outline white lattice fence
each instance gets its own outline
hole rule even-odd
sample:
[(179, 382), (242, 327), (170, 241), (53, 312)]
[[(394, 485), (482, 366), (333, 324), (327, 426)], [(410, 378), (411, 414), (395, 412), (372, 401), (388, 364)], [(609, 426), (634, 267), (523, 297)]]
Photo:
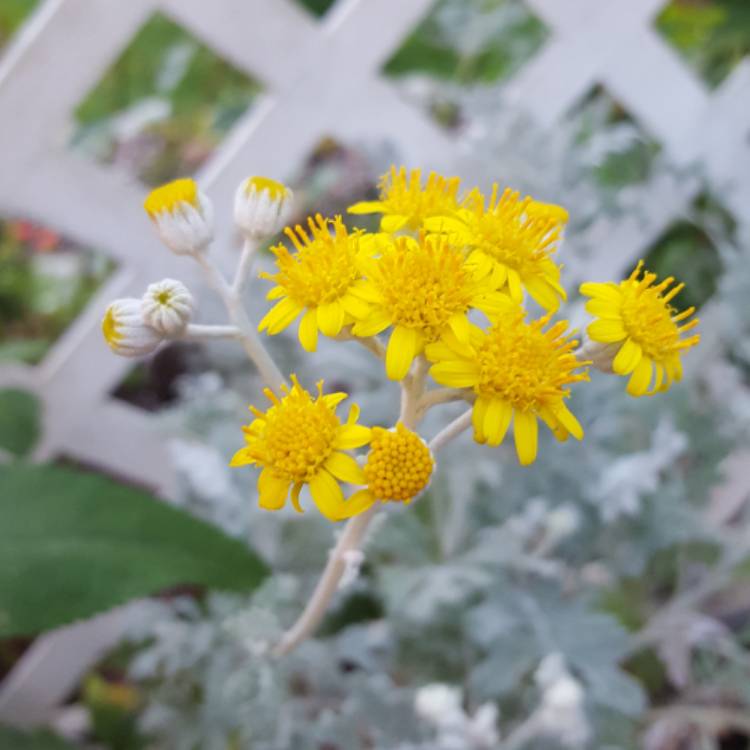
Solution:
[[(382, 66), (432, 4), (430, 0), (342, 0), (318, 23), (290, 0), (46, 0), (0, 61), (0, 141), (4, 163), (0, 177), (0, 214), (23, 215), (55, 228), (84, 245), (103, 248), (118, 262), (118, 270), (38, 367), (2, 366), (0, 385), (32, 389), (45, 405), (44, 435), (35, 457), (42, 461), (60, 453), (124, 476), (136, 476), (169, 497), (173, 489), (165, 448), (152, 429), (148, 415), (108, 396), (130, 364), (111, 355), (100, 339), (99, 320), (106, 301), (116, 296), (140, 295), (148, 282), (174, 272), (175, 259), (160, 248), (141, 208), (143, 186), (113, 170), (92, 163), (66, 148), (74, 108), (152, 14), (161, 10), (234, 65), (266, 83), (265, 92), (197, 176), (219, 212), (217, 252), (226, 256), (231, 245), (229, 211), (235, 185), (250, 172), (284, 178), (295, 171), (323, 135), (349, 142), (390, 140), (407, 164), (472, 176), (458, 140), (401, 97), (381, 72)], [(750, 205), (750, 62), (739, 65), (719, 89), (710, 93), (653, 28), (653, 18), (666, 0), (525, 0), (552, 32), (541, 51), (503, 88), (505, 97), (529, 113), (540, 127), (552, 127), (597, 82), (614, 95), (656, 140), (676, 165), (704, 164), (711, 181), (730, 197), (728, 207), (740, 221)], [(115, 639), (120, 629), (108, 619), (46, 636), (26, 655), (0, 693), (0, 716), (26, 721), (37, 720), (63, 696), (71, 680), (102, 645), (92, 633)], [(599, 249), (575, 275), (609, 279), (630, 265), (692, 203), (701, 186), (688, 178), (679, 183), (655, 181), (644, 186), (639, 218), (593, 225), (585, 244)], [(61, 676), (56, 690), (38, 691), (52, 669)], [(184, 263), (179, 272), (189, 283), (190, 266)], [(60, 650), (76, 659), (59, 660)]]

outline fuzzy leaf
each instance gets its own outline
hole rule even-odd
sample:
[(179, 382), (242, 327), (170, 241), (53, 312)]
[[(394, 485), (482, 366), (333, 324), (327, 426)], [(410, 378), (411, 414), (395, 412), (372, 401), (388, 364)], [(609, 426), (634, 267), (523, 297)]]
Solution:
[(35, 732), (32, 734), (26, 734), (7, 727), (0, 726), (0, 747), (15, 750), (75, 750), (74, 746), (60, 738), (46, 731)]
[(8, 452), (15, 456), (20, 457), (27, 455), (35, 445), (39, 435), (40, 410), (38, 401), (32, 394), (16, 389), (5, 389), (0, 391), (0, 449)]
[(52, 628), (178, 584), (196, 584), (221, 590), (252, 591), (266, 575), (265, 565), (239, 541), (226, 536), (216, 528), (154, 498), (144, 492), (118, 484), (107, 478), (62, 468), (15, 465), (0, 470), (0, 635), (29, 634)]

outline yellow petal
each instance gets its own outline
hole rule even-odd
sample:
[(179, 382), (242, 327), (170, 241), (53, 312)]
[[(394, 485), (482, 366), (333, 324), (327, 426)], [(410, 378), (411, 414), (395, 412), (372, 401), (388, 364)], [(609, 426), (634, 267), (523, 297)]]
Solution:
[(229, 465), (231, 467), (236, 467), (243, 466), (255, 463), (255, 461), (249, 454), (249, 449), (245, 447), (237, 451), (232, 458)]
[(476, 384), (479, 376), (478, 367), (475, 362), (464, 360), (450, 360), (438, 362), (430, 368), (430, 374), (437, 383), (450, 387), (462, 388), (463, 387), (470, 387)]
[(553, 312), (558, 309), (560, 303), (560, 299), (553, 287), (542, 278), (531, 276), (525, 280), (525, 286), (530, 296), (543, 308), (549, 312)]
[(282, 300), (273, 307), (264, 317), (260, 322), (258, 326), (258, 331), (268, 330), (268, 335), (275, 335), (288, 326), (297, 316), (302, 311), (302, 307), (287, 297)]
[(582, 295), (613, 302), (619, 304), (622, 300), (622, 294), (618, 286), (611, 282), (603, 283), (587, 282), (580, 285), (579, 290)]
[(623, 375), (629, 374), (634, 370), (641, 360), (642, 356), (642, 349), (640, 345), (628, 337), (623, 344), (614, 359), (612, 366), (613, 370), (616, 374)]
[(362, 469), (354, 458), (344, 453), (335, 450), (324, 463), (325, 468), (336, 478), (342, 481), (358, 485), (366, 484), (366, 480)]
[(621, 305), (617, 302), (612, 301), (599, 298), (594, 298), (587, 301), (585, 305), (586, 311), (594, 317), (598, 317), (612, 319), (621, 319)]
[(376, 499), (369, 490), (363, 489), (352, 494), (351, 497), (344, 501), (339, 513), (337, 520), (341, 520), (358, 515), (367, 510), (376, 502)]
[(493, 399), (489, 401), (484, 417), (483, 426), (483, 431), (487, 441), (490, 446), (497, 446), (501, 444), (505, 436), (513, 414), (513, 409), (509, 403), (498, 399)]
[(391, 323), (391, 317), (382, 310), (376, 310), (364, 320), (356, 322), (352, 330), (356, 336), (367, 337), (377, 335), (387, 328)]
[(403, 228), (408, 222), (410, 217), (401, 215), (389, 215), (383, 217), (381, 221), (381, 230), (385, 232), (396, 232)]
[(348, 292), (341, 300), (341, 304), (342, 304), (346, 313), (356, 320), (358, 320), (366, 318), (370, 311), (370, 306), (360, 298)]
[(537, 452), (538, 428), (537, 417), (532, 413), (515, 411), (514, 420), (514, 434), (516, 450), (521, 465), (528, 465), (534, 462)]
[(635, 397), (639, 397), (644, 395), (648, 392), (653, 373), (653, 369), (652, 360), (644, 355), (630, 377), (626, 390), (628, 394)]
[(486, 412), (489, 404), (488, 400), (481, 398), (476, 399), (472, 412), (472, 422), (474, 430), (474, 437), (475, 441), (483, 444), (486, 443), (487, 439), (484, 432), (484, 421)]
[(317, 348), (318, 338), (318, 332), (317, 313), (316, 309), (310, 309), (301, 318), (298, 330), (298, 337), (301, 344), (304, 349), (309, 352), (315, 352)]
[(326, 336), (333, 337), (340, 333), (344, 323), (345, 313), (343, 306), (337, 299), (332, 302), (318, 307), (317, 317), (319, 328)]
[(259, 502), (260, 507), (269, 510), (278, 510), (284, 507), (291, 483), (290, 481), (279, 477), (272, 473), (270, 469), (266, 468), (261, 473), (258, 480)]
[(470, 336), (470, 331), (471, 325), (465, 313), (460, 314), (456, 314), (450, 317), (448, 322), (451, 329), (460, 342), (464, 343), (468, 343)]
[(509, 293), (512, 300), (518, 303), (523, 302), (523, 290), (520, 277), (518, 273), (514, 269), (508, 268), (507, 271), (507, 281)]
[(608, 320), (600, 319), (594, 321), (589, 325), (587, 330), (590, 338), (601, 343), (615, 343), (621, 341), (626, 338), (627, 334), (620, 320)]
[(357, 448), (369, 443), (371, 439), (371, 429), (362, 425), (350, 424), (345, 424), (340, 427), (334, 442), (334, 448), (345, 450)]
[(500, 289), (505, 285), (508, 277), (507, 267), (501, 263), (496, 263), (492, 264), (490, 261), (491, 269), (491, 274), (490, 283), (493, 288)]
[(299, 496), (304, 483), (298, 482), (293, 485), (291, 493), (291, 502), (296, 512), (300, 513), (304, 512), (301, 506)]
[(380, 201), (361, 201), (347, 208), (347, 212), (353, 214), (365, 214), (381, 212), (384, 210), (384, 204)]
[(343, 493), (339, 484), (333, 476), (326, 469), (321, 469), (309, 482), (310, 490), (314, 501), (320, 512), (330, 520), (334, 521), (339, 519), (344, 501)]
[(392, 380), (402, 380), (408, 373), (413, 361), (419, 350), (419, 335), (417, 330), (399, 325), (394, 328), (389, 341), (386, 352), (386, 370), (388, 377)]
[(568, 408), (564, 401), (552, 407), (551, 410), (555, 417), (562, 425), (568, 433), (578, 440), (582, 440), (584, 433), (583, 429), (578, 420)]

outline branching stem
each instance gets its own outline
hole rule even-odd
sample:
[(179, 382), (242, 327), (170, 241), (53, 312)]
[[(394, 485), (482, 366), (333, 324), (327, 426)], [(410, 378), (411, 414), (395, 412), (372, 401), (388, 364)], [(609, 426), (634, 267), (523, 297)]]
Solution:
[[(196, 259), (202, 267), (208, 282), (220, 296), (225, 305), (231, 321), (239, 331), (239, 338), (247, 355), (259, 372), (264, 382), (271, 390), (278, 392), (280, 386), (286, 382), (285, 378), (262, 343), (241, 301), (240, 294), (244, 283), (239, 283), (240, 274), (239, 269), (234, 284), (230, 286), (222, 274), (205, 254), (196, 254)], [(247, 255), (251, 257), (252, 253), (248, 251)], [(246, 265), (250, 260), (244, 260)], [(240, 266), (244, 265), (241, 260)]]
[[(283, 636), (275, 650), (276, 655), (281, 656), (289, 653), (312, 634), (321, 622), (338, 587), (346, 567), (347, 554), (361, 548), (366, 533), (372, 520), (377, 514), (378, 506), (374, 505), (368, 511), (352, 518), (348, 521), (335, 546), (330, 552), (327, 564), (309, 601), (299, 619)], [(400, 420), (405, 426), (412, 428), (416, 427), (417, 404), (424, 388), (424, 382), (427, 371), (427, 364), (423, 357), (419, 357), (416, 361), (411, 375), (402, 382), (402, 394)]]

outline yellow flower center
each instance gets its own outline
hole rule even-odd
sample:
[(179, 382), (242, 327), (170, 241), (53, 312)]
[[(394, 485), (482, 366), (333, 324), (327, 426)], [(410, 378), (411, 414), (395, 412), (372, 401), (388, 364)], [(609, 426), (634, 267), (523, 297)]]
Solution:
[(564, 209), (554, 210), (560, 208), (533, 201), (530, 197), (521, 198), (519, 192), (506, 189), (498, 200), (496, 184), (485, 210), (482, 194), (475, 190), (467, 201), (468, 211), (464, 213), (470, 231), (476, 235), (476, 246), (484, 253), (495, 261), (515, 270), (524, 278), (539, 272), (539, 265), (545, 263), (556, 250), (556, 244), (559, 239)]
[(101, 325), (104, 338), (108, 345), (111, 346), (115, 345), (121, 340), (121, 336), (119, 332), (119, 327), (117, 323), (113, 308), (114, 307), (110, 305), (107, 309)]
[[(293, 301), (304, 307), (312, 308), (340, 299), (361, 276), (356, 262), (362, 232), (358, 230), (350, 234), (339, 216), (332, 222), (319, 216), (308, 219), (309, 234), (300, 224), (293, 229), (288, 228), (284, 231), (296, 248), (296, 253), (292, 253), (281, 244), (271, 249), (276, 256), (279, 272), (275, 274), (262, 273), (262, 277), (277, 283)], [(330, 224), (334, 228), (332, 233), (329, 228)]]
[(390, 172), (385, 174), (380, 181), (381, 200), (385, 205), (385, 214), (408, 216), (409, 220), (405, 227), (414, 231), (420, 228), (423, 220), (429, 217), (453, 213), (457, 206), (457, 195), (461, 180), (457, 177), (446, 178), (433, 172), (429, 174), (426, 186), (422, 188), (421, 170), (414, 169), (407, 172), (403, 166), (398, 170), (392, 166)]
[(149, 216), (153, 219), (163, 212), (172, 213), (183, 204), (187, 204), (198, 207), (198, 188), (194, 180), (187, 178), (172, 181), (151, 191), (144, 202), (144, 207)]
[(380, 428), (373, 428), (371, 446), (363, 471), (370, 491), (378, 499), (388, 501), (408, 501), (425, 489), (432, 475), (434, 463), (430, 450), (421, 438), (399, 422), (393, 431)]
[(429, 342), (437, 340), (453, 315), (465, 313), (469, 308), (475, 288), (475, 282), (465, 264), (465, 259), (461, 251), (449, 244), (442, 236), (422, 236), (418, 241), (405, 237), (398, 237), (392, 245), (386, 248), (374, 267), (370, 279), (382, 297), (384, 307), (391, 316), (394, 324), (421, 330)]
[(286, 186), (282, 183), (267, 177), (255, 176), (247, 179), (245, 183), (245, 194), (249, 197), (254, 191), (260, 193), (267, 190), (272, 201), (282, 200), (288, 192)]
[(264, 391), (274, 404), (265, 414), (251, 407), (253, 414), (264, 424), (260, 425), (256, 421), (246, 429), (249, 453), (256, 462), (271, 469), (279, 476), (294, 482), (309, 482), (332, 452), (337, 432), (341, 424), (332, 407), (327, 404), (322, 394), (322, 382), (318, 384), (318, 398), (314, 400), (293, 377), (294, 387), (280, 400), (269, 390)]
[(547, 330), (542, 330), (549, 320), (549, 315), (530, 323), (524, 322), (525, 312), (519, 308), (500, 317), (489, 330), (477, 353), (480, 374), (475, 390), (478, 395), (497, 397), (507, 402), (520, 411), (525, 411), (547, 404), (564, 396), (567, 392), (564, 386), (569, 383), (589, 379), (586, 374), (573, 371), (582, 365), (571, 352), (578, 342), (564, 338), (568, 323), (560, 321)]
[(671, 277), (652, 287), (656, 274), (643, 272), (643, 278), (637, 279), (643, 268), (642, 260), (628, 279), (619, 284), (623, 297), (621, 309), (622, 323), (629, 336), (642, 347), (643, 353), (647, 356), (658, 360), (671, 353), (691, 346), (698, 341), (696, 336), (680, 340), (680, 332), (694, 327), (698, 322), (696, 318), (680, 330), (676, 321), (683, 320), (694, 313), (694, 307), (679, 313), (669, 303), (685, 285), (680, 283), (667, 291), (674, 281)]

